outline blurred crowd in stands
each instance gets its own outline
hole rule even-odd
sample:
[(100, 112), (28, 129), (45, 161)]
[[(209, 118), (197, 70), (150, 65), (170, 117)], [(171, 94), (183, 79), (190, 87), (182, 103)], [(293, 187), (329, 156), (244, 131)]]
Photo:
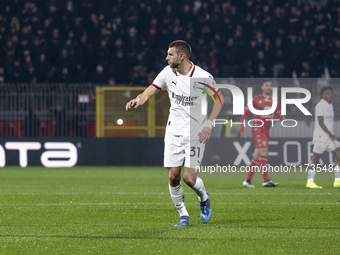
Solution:
[(210, 72), (216, 77), (290, 77), (294, 74), (298, 77), (320, 77), (325, 75), (325, 69), (331, 77), (340, 77), (340, 0), (287, 0), (283, 1), (265, 0), (172, 0), (168, 1), (164, 0), (0, 0), (0, 82), (11, 83), (85, 83), (119, 85), (148, 85), (159, 71), (166, 65), (167, 46), (174, 40), (181, 39), (188, 41), (193, 49), (192, 61)]

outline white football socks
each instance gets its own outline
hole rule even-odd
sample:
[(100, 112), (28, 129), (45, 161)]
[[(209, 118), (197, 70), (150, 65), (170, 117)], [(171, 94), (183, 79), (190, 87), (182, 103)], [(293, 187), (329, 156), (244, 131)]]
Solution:
[(204, 184), (201, 178), (197, 177), (196, 179), (196, 183), (195, 184), (192, 188), (198, 196), (200, 201), (203, 202), (207, 200), (208, 198), (208, 196), (205, 190)]
[(182, 216), (189, 216), (184, 203), (184, 192), (181, 183), (178, 186), (174, 187), (172, 187), (169, 183), (169, 189), (172, 200), (181, 217)]
[(308, 178), (307, 182), (309, 183), (313, 183), (314, 182), (315, 174), (316, 176), (316, 171), (311, 169), (309, 169), (308, 172)]

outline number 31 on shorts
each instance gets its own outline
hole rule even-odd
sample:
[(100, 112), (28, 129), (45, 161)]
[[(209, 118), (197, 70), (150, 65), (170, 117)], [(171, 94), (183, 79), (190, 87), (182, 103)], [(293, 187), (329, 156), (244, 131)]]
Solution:
[(190, 156), (191, 157), (195, 157), (199, 158), (200, 156), (200, 152), (201, 148), (199, 147), (193, 147), (195, 146), (191, 147)]
[(190, 146), (190, 159), (191, 163), (195, 165), (195, 166), (200, 165), (201, 165), (202, 160), (205, 148), (205, 145), (197, 141), (197, 142), (198, 143), (192, 144), (190, 144), (194, 146)]

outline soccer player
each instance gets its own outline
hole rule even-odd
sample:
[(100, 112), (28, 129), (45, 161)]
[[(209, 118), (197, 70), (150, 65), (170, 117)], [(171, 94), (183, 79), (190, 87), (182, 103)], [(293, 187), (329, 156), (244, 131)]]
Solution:
[[(268, 143), (270, 138), (269, 134), (270, 126), (272, 125), (272, 121), (267, 121), (272, 119), (272, 115), (254, 115), (254, 119), (259, 120), (252, 123), (253, 126), (261, 126), (261, 127), (252, 127), (252, 134), (255, 144), (255, 150), (253, 158), (251, 162), (250, 169), (247, 175), (246, 179), (243, 183), (243, 187), (253, 188), (256, 187), (250, 183), (257, 169), (260, 168), (262, 173), (263, 181), (262, 187), (276, 187), (278, 184), (271, 181), (268, 176)], [(272, 105), (272, 90), (273, 86), (271, 81), (266, 81), (261, 85), (262, 93), (253, 97), (253, 105), (255, 109), (259, 110), (263, 110), (270, 109)], [(276, 119), (284, 120), (284, 118), (281, 114), (279, 104), (277, 104), (277, 107), (274, 113)], [(247, 105), (244, 112), (241, 118), (241, 122), (244, 123), (250, 111)], [(244, 127), (244, 125), (241, 125), (241, 136), (245, 138), (246, 134)]]
[[(334, 113), (333, 106), (331, 102), (333, 97), (333, 89), (330, 85), (322, 88), (320, 93), (321, 99), (318, 103), (315, 108), (315, 125), (313, 133), (313, 154), (312, 163), (308, 170), (308, 178), (306, 186), (307, 188), (316, 189), (323, 188), (317, 185), (314, 181), (315, 175), (316, 174), (315, 169), (322, 155), (326, 151), (332, 151), (336, 159), (337, 164), (340, 163), (340, 149), (339, 144), (334, 134)], [(334, 188), (340, 188), (340, 173), (337, 165), (332, 168), (335, 174)]]
[[(158, 75), (153, 82), (144, 92), (133, 99), (126, 104), (126, 111), (133, 107), (136, 108), (143, 104), (152, 96), (158, 92), (163, 88), (167, 88), (168, 93), (171, 104), (165, 135), (164, 166), (168, 169), (169, 181), (169, 191), (174, 204), (179, 213), (180, 219), (175, 227), (189, 226), (189, 216), (184, 201), (184, 192), (181, 183), (181, 171), (183, 166), (183, 180), (198, 196), (200, 203), (200, 214), (202, 223), (206, 223), (210, 220), (211, 216), (210, 196), (206, 191), (202, 179), (197, 176), (197, 173), (193, 167), (192, 162), (196, 162), (198, 165), (202, 161), (205, 145), (210, 138), (213, 121), (218, 115), (222, 107), (224, 99), (220, 91), (218, 91), (218, 95), (221, 99), (221, 103), (215, 104), (208, 119), (205, 118), (200, 120), (194, 118), (191, 113), (192, 107), (198, 104), (199, 100), (207, 95), (201, 91), (193, 97), (190, 92), (190, 78), (211, 78), (213, 82), (212, 75), (199, 67), (194, 65), (190, 60), (191, 48), (186, 41), (178, 40), (171, 43), (168, 48), (168, 53), (166, 59), (169, 65), (164, 68)], [(200, 127), (195, 134), (191, 131), (194, 122)]]

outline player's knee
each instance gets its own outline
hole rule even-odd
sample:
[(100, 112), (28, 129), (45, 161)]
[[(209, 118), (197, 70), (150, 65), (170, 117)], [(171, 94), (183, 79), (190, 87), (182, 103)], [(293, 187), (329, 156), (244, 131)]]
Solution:
[(183, 180), (187, 185), (191, 187), (194, 186), (195, 182), (196, 182), (196, 178), (193, 178), (189, 175), (183, 175)]
[(169, 174), (169, 182), (171, 186), (175, 186), (179, 185), (180, 181), (180, 175), (177, 175), (173, 173)]
[(268, 150), (264, 149), (259, 151), (259, 156), (262, 157), (260, 156), (264, 157), (268, 157), (268, 153), (269, 154)]

